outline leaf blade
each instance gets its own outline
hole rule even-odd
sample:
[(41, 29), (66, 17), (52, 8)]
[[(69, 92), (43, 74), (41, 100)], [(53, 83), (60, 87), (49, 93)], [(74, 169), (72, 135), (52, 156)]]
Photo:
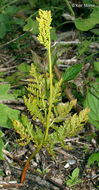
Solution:
[(81, 69), (83, 65), (84, 64), (76, 64), (66, 69), (64, 73), (62, 74), (63, 82), (65, 82), (73, 79), (77, 76)]

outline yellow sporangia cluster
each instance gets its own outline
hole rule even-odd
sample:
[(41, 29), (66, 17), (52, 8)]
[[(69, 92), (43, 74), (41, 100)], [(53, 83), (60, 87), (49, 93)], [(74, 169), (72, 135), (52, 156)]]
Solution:
[(51, 25), (50, 27), (52, 19), (51, 16), (51, 11), (44, 11), (40, 9), (39, 12), (39, 17), (41, 18), (36, 17), (36, 18), (39, 23), (39, 29), (40, 33), (39, 34), (38, 39), (40, 42), (42, 44), (48, 49), (50, 45), (50, 33)]

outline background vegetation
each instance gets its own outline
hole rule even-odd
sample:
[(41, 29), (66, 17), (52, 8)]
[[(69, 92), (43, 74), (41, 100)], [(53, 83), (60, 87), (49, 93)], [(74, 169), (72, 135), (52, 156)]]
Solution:
[[(6, 0), (1, 0), (0, 3), (0, 158), (4, 160), (2, 149), (6, 149), (9, 150), (9, 146), (5, 147), (9, 134), (6, 139), (5, 131), (13, 127), (11, 120), (11, 118), (18, 120), (20, 117), (21, 112), (25, 112), (23, 101), (23, 97), (27, 92), (25, 88), (29, 74), (31, 63), (33, 63), (39, 69), (37, 69), (40, 74), (48, 72), (48, 64), (46, 51), (43, 46), (40, 45), (37, 39), (38, 32), (38, 23), (35, 18), (38, 14), (38, 9), (51, 10), (52, 18), (52, 25), (53, 29), (51, 31), (52, 46), (51, 48), (52, 54), (53, 76), (54, 83), (59, 79), (61, 74), (64, 80), (64, 84), (62, 86), (62, 101), (65, 102), (73, 98), (77, 98), (78, 104), (76, 108), (76, 112), (85, 107), (89, 107), (90, 111), (89, 116), (89, 126), (90, 142), (92, 138), (98, 139), (99, 127), (99, 61), (98, 57), (99, 41), (99, 4), (98, 0), (55, 0), (57, 1), (49, 0), (22, 0), (24, 1), (14, 0), (10, 1)], [(90, 153), (91, 157), (89, 158), (88, 165), (96, 161), (99, 165), (99, 152), (96, 150)]]

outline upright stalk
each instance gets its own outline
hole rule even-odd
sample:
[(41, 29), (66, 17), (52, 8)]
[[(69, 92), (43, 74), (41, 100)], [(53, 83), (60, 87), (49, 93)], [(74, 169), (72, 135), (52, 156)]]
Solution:
[(26, 162), (24, 169), (22, 173), (21, 179), (21, 183), (23, 183), (25, 179), (26, 173), (30, 162), (33, 157), (35, 157), (35, 155), (39, 152), (43, 145), (43, 142), (41, 142), (41, 143), (38, 147), (35, 152), (32, 153)]
[(65, 0), (66, 3), (73, 16), (75, 17), (75, 14), (69, 2), (69, 0)]
[(47, 123), (46, 128), (44, 140), (45, 142), (47, 140), (48, 132), (50, 124), (51, 108), (52, 108), (52, 68), (51, 57), (51, 53), (50, 40), (50, 36), (49, 38), (49, 44), (48, 51), (49, 63), (49, 67), (50, 81), (50, 94), (49, 103), (49, 107), (47, 119)]

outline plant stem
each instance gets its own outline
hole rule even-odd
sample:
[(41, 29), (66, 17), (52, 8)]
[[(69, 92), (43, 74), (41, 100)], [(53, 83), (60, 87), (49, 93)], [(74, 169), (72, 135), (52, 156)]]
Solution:
[(0, 8), (1, 11), (5, 9), (7, 7), (17, 2), (18, 1), (20, 0), (13, 0), (13, 1), (6, 3), (8, 4), (4, 3), (6, 4)]
[(75, 14), (68, 0), (65, 0), (66, 3), (73, 16), (75, 16)]
[(26, 162), (22, 175), (21, 179), (21, 183), (23, 183), (25, 179), (25, 177), (28, 167), (29, 164), (31, 159), (34, 157), (35, 157), (35, 155), (39, 152), (43, 145), (43, 142), (41, 142), (41, 143), (38, 147), (35, 152), (31, 154), (31, 155)]
[(49, 46), (48, 50), (49, 62), (49, 67), (50, 81), (50, 92), (49, 105), (49, 109), (47, 119), (47, 124), (45, 134), (44, 141), (46, 141), (47, 140), (48, 132), (50, 124), (51, 108), (52, 108), (52, 69), (51, 56), (51, 50), (50, 43), (51, 45), (50, 38), (49, 36)]

